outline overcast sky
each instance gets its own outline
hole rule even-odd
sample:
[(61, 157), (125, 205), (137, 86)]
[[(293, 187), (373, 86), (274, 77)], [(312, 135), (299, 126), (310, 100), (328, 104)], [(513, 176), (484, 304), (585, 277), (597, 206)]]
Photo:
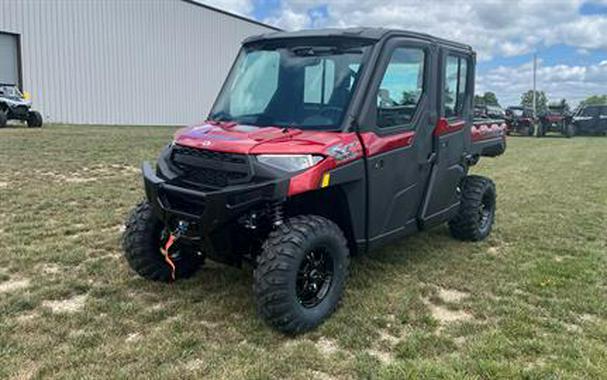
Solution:
[(538, 74), (538, 89), (545, 90), (551, 101), (566, 97), (573, 105), (591, 94), (607, 94), (607, 0), (435, 0), (200, 0), (211, 5), (289, 30), (328, 27), (371, 26), (391, 27), (424, 32), (470, 44), (478, 53), (479, 63), (477, 69), (477, 93), (495, 91), (503, 106), (519, 103), (520, 94), (532, 86), (532, 54), (536, 50), (540, 63)]

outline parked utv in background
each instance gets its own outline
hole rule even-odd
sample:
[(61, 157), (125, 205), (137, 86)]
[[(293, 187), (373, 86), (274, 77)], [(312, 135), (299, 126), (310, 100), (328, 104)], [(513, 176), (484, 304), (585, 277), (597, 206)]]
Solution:
[(594, 135), (607, 135), (607, 105), (590, 105), (586, 106), (581, 106), (572, 118), (571, 126), (575, 134)]
[(505, 120), (506, 115), (504, 110), (498, 106), (484, 106), (475, 106), (475, 118), (482, 119), (494, 119)]
[(40, 113), (31, 109), (31, 100), (24, 96), (15, 85), (4, 84), (0, 84), (0, 127), (5, 127), (8, 121), (13, 119), (27, 122), (28, 127), (42, 127), (43, 123), (42, 117)]
[(524, 136), (533, 136), (535, 129), (535, 125), (536, 121), (533, 115), (533, 111), (532, 109), (519, 106), (511, 106), (506, 109), (505, 114), (507, 126), (507, 133), (509, 134), (513, 132), (520, 134)]
[(571, 124), (572, 118), (563, 106), (552, 106), (551, 104), (546, 112), (539, 116), (540, 121), (537, 132), (537, 137), (543, 137), (549, 132), (554, 132), (559, 133), (569, 138), (574, 136), (575, 132), (574, 128)]
[(142, 166), (147, 199), (138, 205), (129, 216), (123, 238), (124, 255), (133, 269), (145, 278), (166, 282), (190, 277), (206, 258), (237, 266), (248, 262), (254, 267), (254, 291), (258, 312), (271, 326), (292, 334), (314, 328), (335, 310), (343, 294), (350, 258), (412, 233), (446, 223), (455, 239), (481, 241), (491, 233), (496, 207), (496, 189), (491, 179), (467, 173), (481, 156), (497, 156), (505, 151), (505, 124), (486, 121), (473, 124), (475, 54), (470, 47), (423, 34), (394, 30), (361, 28), (357, 29), (280, 32), (247, 38), (209, 116), (205, 123), (177, 131), (174, 140), (161, 153), (155, 169), (147, 162)]

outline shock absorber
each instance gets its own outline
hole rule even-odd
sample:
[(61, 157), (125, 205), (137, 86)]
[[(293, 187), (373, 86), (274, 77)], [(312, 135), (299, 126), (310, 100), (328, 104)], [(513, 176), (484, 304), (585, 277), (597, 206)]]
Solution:
[(273, 226), (280, 226), (283, 222), (284, 215), (284, 211), (283, 204), (280, 202), (275, 202), (271, 207), (271, 213)]

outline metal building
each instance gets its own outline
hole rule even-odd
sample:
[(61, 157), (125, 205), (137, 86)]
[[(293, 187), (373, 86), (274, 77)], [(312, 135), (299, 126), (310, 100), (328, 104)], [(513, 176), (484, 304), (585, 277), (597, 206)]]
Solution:
[(206, 116), (243, 39), (248, 36), (273, 31), (273, 27), (188, 0), (0, 0), (0, 83), (15, 83), (31, 93), (35, 108), (41, 111), (46, 121), (83, 124), (179, 125), (197, 122)]

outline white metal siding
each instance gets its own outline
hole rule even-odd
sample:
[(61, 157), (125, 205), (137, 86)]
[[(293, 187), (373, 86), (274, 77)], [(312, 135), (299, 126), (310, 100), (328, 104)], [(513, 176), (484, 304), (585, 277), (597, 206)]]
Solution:
[(272, 31), (266, 27), (209, 9), (178, 0), (0, 0), (0, 31), (21, 34), (23, 87), (32, 93), (34, 105), (49, 121), (84, 124), (184, 125), (200, 121), (206, 116), (243, 39), (248, 36)]

